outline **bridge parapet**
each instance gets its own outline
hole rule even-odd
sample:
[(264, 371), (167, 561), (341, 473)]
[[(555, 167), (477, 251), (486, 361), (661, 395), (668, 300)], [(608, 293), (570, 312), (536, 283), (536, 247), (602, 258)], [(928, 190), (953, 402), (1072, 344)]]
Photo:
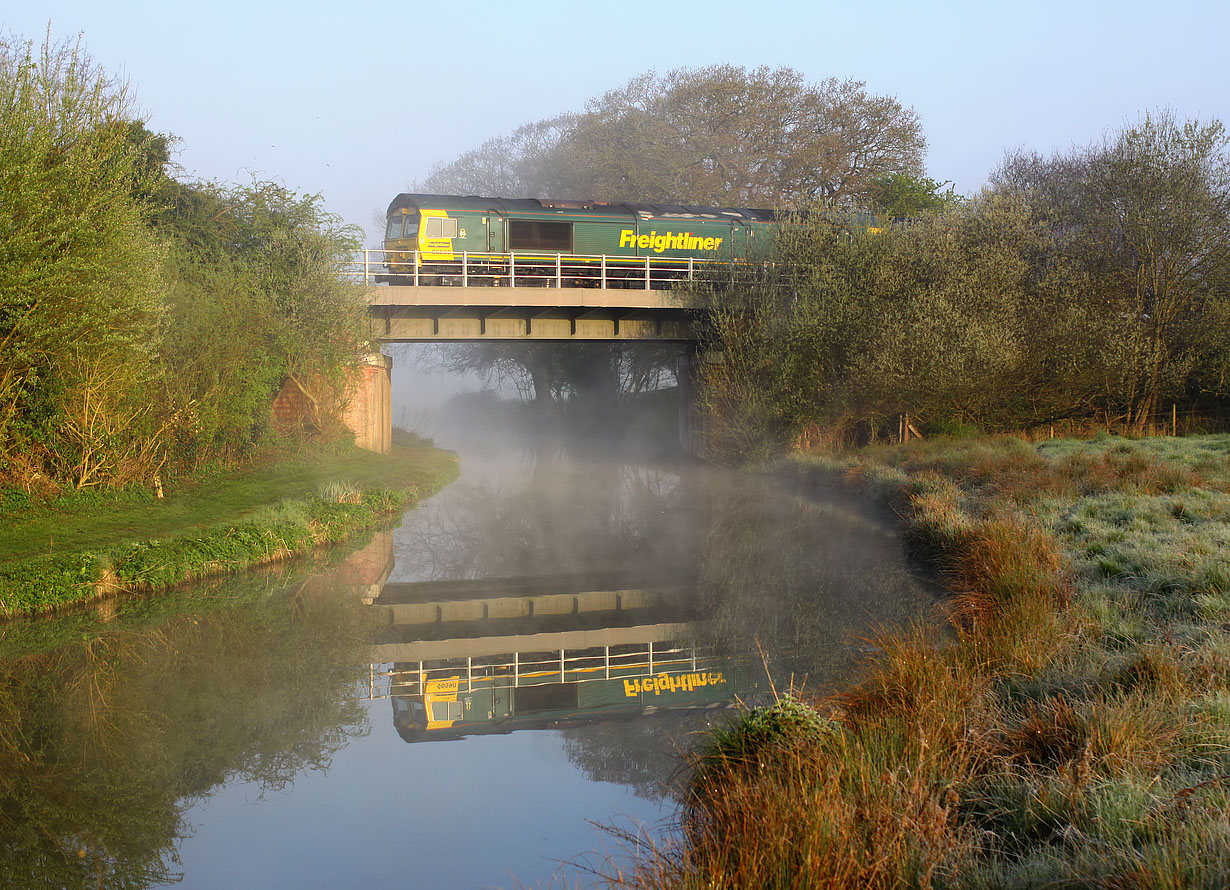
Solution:
[(427, 286), (631, 290), (668, 290), (705, 282), (726, 280), (737, 268), (746, 268), (748, 264), (717, 261), (700, 261), (687, 257), (586, 255), (534, 252), (424, 254), (418, 251), (392, 251), (368, 248), (358, 253), (343, 272), (347, 277), (365, 284), (392, 284), (414, 287)]
[(389, 284), (368, 286), (364, 292), (370, 307), (455, 307), (609, 309), (680, 310), (686, 309), (686, 299), (682, 292), (667, 290), (635, 290), (580, 288), (504, 287), (500, 288)]

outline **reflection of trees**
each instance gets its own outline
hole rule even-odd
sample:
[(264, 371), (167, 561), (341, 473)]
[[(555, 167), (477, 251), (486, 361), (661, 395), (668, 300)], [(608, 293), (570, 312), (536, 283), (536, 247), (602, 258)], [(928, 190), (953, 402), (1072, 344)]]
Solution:
[[(858, 640), (880, 624), (913, 618), (930, 598), (925, 585), (912, 575), (890, 518), (879, 515), (877, 507), (830, 492), (816, 502), (799, 497), (775, 480), (699, 469), (680, 484), (695, 492), (699, 514), (699, 593), (701, 613), (710, 618), (702, 634), (730, 654), (758, 663), (757, 639), (763, 646), (779, 688), (792, 679), (814, 689), (832, 684), (851, 670)], [(689, 733), (703, 730), (709, 721), (726, 721), (729, 712), (598, 723), (563, 730), (567, 756), (592, 779), (624, 784), (646, 799), (659, 799), (675, 790), (673, 778), (681, 767), (680, 750), (690, 748)]]
[(288, 588), (264, 580), (228, 580), (225, 606), (211, 605), (200, 589), (121, 605), (116, 619), (104, 628), (84, 628), (81, 614), (62, 619), (74, 641), (0, 662), (0, 886), (140, 888), (174, 879), (175, 840), (184, 834), (184, 809), (217, 785), (237, 775), (267, 788), (282, 788), (303, 770), (323, 768), (351, 734), (362, 731), (363, 711), (351, 693), (363, 658), (369, 616), (345, 597), (314, 594), (303, 582)]
[(579, 573), (626, 568), (674, 570), (691, 566), (693, 547), (692, 522), (686, 510), (676, 471), (608, 462), (578, 462), (544, 450), (525, 454), (521, 467), (507, 474), (511, 482), (459, 482), (413, 515), (414, 535), (406, 536), (398, 554), (398, 572), (424, 579), (501, 577)]
[(877, 515), (877, 507), (832, 492), (815, 501), (799, 497), (772, 479), (712, 474), (706, 487), (704, 528), (701, 532), (699, 594), (702, 612), (712, 617), (712, 634), (734, 650), (745, 649), (759, 640), (769, 654), (776, 682), (808, 680), (810, 687), (827, 685), (850, 670), (855, 646), (878, 626), (916, 616), (928, 597), (923, 584), (912, 575), (890, 521)]
[(614, 783), (630, 788), (637, 796), (647, 800), (659, 800), (675, 792), (673, 779), (682, 764), (681, 753), (687, 750), (689, 732), (704, 725), (704, 717), (697, 715), (661, 715), (650, 718), (606, 721), (561, 729), (566, 755), (590, 780)]
[(676, 344), (653, 342), (608, 342), (495, 341), (491, 342), (434, 344), (419, 359), (424, 365), (453, 372), (476, 375), (487, 384), (511, 384), (521, 396), (543, 405), (580, 399), (591, 400), (607, 415), (617, 403), (639, 394), (675, 384), (674, 367), (681, 348)]
[(528, 455), (510, 483), (459, 483), (417, 512), (415, 532), (399, 554), (399, 571), (424, 579), (473, 578), (579, 573), (625, 567), (674, 571), (697, 567), (701, 615), (713, 619), (710, 632), (733, 651), (748, 653), (758, 638), (772, 657), (775, 678), (785, 683), (793, 673), (822, 686), (849, 670), (855, 647), (879, 625), (913, 618), (929, 600), (929, 593), (909, 568), (892, 519), (879, 506), (833, 491), (812, 499), (799, 496), (777, 480), (693, 467), (665, 471), (611, 462), (585, 462), (546, 450)]

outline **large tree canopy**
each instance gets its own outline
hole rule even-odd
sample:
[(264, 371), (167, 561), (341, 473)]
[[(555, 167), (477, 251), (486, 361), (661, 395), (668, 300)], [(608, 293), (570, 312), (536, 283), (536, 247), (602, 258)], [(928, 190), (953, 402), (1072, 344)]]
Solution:
[(871, 94), (863, 82), (830, 78), (811, 85), (795, 69), (718, 65), (644, 74), (588, 103), (585, 112), (525, 125), (508, 136), (496, 138), (433, 171), (419, 187), (429, 191), (496, 194), (501, 196), (694, 203), (708, 205), (778, 207), (821, 202), (829, 206), (866, 206), (877, 180), (895, 174), (921, 176), (926, 145), (917, 113), (892, 97)]

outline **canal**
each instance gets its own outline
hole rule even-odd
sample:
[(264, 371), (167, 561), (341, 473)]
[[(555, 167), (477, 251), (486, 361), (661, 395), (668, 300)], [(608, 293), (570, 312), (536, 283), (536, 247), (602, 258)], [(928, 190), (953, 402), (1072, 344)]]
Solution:
[(189, 587), (161, 596), (104, 603), (74, 614), (0, 626), (0, 886), (252, 888), (589, 886), (588, 868), (616, 867), (628, 853), (610, 830), (657, 837), (669, 829), (681, 751), (706, 726), (791, 684), (820, 691), (850, 676), (874, 628), (925, 612), (935, 593), (906, 560), (891, 513), (840, 493), (795, 490), (779, 479), (736, 474), (678, 460), (638, 461), (595, 445), (503, 434), (438, 439), (461, 452), (462, 477), (388, 530), (377, 532), (311, 566), (289, 566)]

